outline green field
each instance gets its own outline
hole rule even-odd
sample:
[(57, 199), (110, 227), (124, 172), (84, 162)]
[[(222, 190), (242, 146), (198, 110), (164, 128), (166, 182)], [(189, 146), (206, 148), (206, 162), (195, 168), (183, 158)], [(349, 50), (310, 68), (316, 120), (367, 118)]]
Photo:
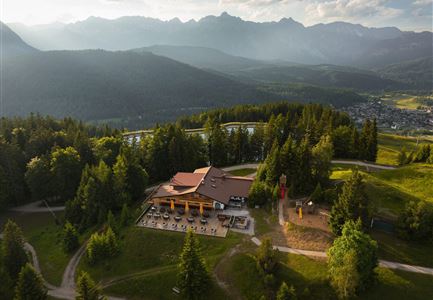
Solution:
[(257, 170), (253, 168), (245, 168), (241, 169), (230, 171), (231, 174), (235, 176), (245, 176), (250, 175), (256, 172)]
[[(125, 297), (132, 300), (138, 299), (155, 300), (165, 300), (181, 298), (172, 292), (172, 288), (176, 286), (176, 268), (172, 269), (163, 271), (158, 271), (121, 282), (107, 288), (103, 290), (108, 294), (116, 296)], [(206, 295), (206, 299), (211, 300), (230, 299), (221, 288), (219, 288), (214, 282)]]
[[(85, 270), (96, 280), (108, 279), (138, 272), (142, 272), (149, 269), (166, 266), (173, 266), (177, 264), (179, 255), (182, 247), (185, 234), (176, 232), (149, 229), (132, 226), (121, 232), (120, 239), (121, 253), (116, 257), (111, 259), (105, 263), (101, 263), (94, 266), (87, 263), (86, 259), (82, 259), (79, 266), (79, 270)], [(240, 242), (240, 234), (230, 233), (224, 238), (198, 236), (201, 243), (202, 250), (205, 255), (206, 261), (211, 269), (226, 251), (235, 245)]]
[(433, 139), (430, 137), (418, 137), (420, 138), (412, 137), (408, 137), (396, 135), (382, 133), (378, 135), (378, 143), (379, 143), (377, 160), (375, 161), (379, 164), (392, 165), (398, 165), (398, 156), (401, 150), (405, 147), (408, 152), (416, 150), (419, 144), (429, 143), (433, 143)]
[[(318, 261), (302, 256), (288, 254), (281, 254), (281, 264), (277, 272), (276, 279), (276, 286), (279, 286), (283, 280), (290, 285), (294, 284), (298, 299), (336, 299), (336, 295), (328, 283), (327, 274), (327, 266), (325, 261)], [(432, 285), (433, 280), (432, 276), (404, 272), (402, 271), (393, 271), (388, 269), (378, 268), (378, 280), (377, 284), (361, 294), (358, 299), (393, 299), (395, 300), (411, 298), (412, 299), (432, 299), (433, 295)], [(257, 272), (254, 259), (250, 253), (243, 253), (233, 256), (227, 264), (226, 275), (228, 280), (241, 291), (241, 294), (247, 299), (259, 299), (265, 292), (261, 279)]]
[(417, 108), (421, 106), (424, 104), (420, 100), (424, 98), (430, 98), (431, 100), (431, 96), (421, 96), (406, 94), (397, 94), (393, 95), (388, 95), (380, 99), (386, 104), (391, 105), (397, 108), (403, 109), (414, 110), (419, 109)]

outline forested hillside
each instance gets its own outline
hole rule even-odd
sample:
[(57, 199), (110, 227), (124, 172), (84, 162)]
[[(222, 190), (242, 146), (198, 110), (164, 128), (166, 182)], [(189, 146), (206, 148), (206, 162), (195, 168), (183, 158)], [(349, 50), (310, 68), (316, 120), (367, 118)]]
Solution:
[(386, 66), (377, 70), (377, 72), (383, 76), (383, 77), (408, 84), (415, 89), (427, 90), (429, 91), (433, 90), (433, 56), (424, 58), (393, 64)]
[(148, 53), (139, 54), (130, 52), (108, 52), (100, 50), (88, 51), (64, 51), (42, 52), (10, 59), (4, 62), (2, 66), (4, 75), (3, 82), (5, 88), (3, 92), (4, 109), (5, 115), (26, 115), (32, 111), (59, 117), (70, 116), (84, 120), (98, 120), (136, 118), (143, 119), (146, 125), (173, 120), (178, 116), (213, 107), (222, 107), (239, 103), (257, 103), (279, 99), (280, 97), (258, 90), (253, 86), (242, 84), (227, 78), (206, 72), (175, 61)]

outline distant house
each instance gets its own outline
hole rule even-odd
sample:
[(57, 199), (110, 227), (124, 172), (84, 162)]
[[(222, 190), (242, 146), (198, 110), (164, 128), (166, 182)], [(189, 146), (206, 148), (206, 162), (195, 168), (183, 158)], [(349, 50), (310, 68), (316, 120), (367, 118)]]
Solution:
[(157, 189), (151, 196), (151, 201), (156, 205), (163, 205), (181, 207), (189, 206), (197, 208), (201, 206), (208, 209), (225, 209), (232, 201), (245, 201), (248, 196), (249, 189), (254, 179), (245, 177), (233, 176), (220, 169), (211, 166), (199, 169), (197, 169), (192, 173), (179, 172), (167, 183), (160, 185)]

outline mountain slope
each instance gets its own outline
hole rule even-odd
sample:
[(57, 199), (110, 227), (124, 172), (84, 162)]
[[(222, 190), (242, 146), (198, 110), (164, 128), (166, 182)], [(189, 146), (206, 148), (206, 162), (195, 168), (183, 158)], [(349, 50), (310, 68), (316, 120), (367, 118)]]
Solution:
[(302, 83), (327, 87), (348, 88), (363, 91), (369, 91), (392, 90), (406, 89), (410, 87), (410, 83), (401, 82), (390, 79), (383, 78), (374, 72), (361, 70), (353, 68), (342, 67), (331, 65), (315, 65), (311, 66), (305, 65), (298, 65), (294, 66), (273, 66), (244, 70), (234, 73), (241, 78), (248, 78), (256, 81), (268, 83)]
[(86, 51), (56, 51), (42, 52), (7, 60), (3, 65), (4, 71), (4, 84), (5, 88), (3, 92), (4, 108), (6, 115), (24, 115), (34, 111), (59, 117), (70, 116), (86, 120), (101, 120), (117, 118), (142, 117), (149, 123), (175, 119), (177, 115), (187, 114), (195, 109), (225, 106), (240, 103), (255, 103), (267, 100), (277, 100), (282, 98), (258, 91), (254, 86), (247, 85), (191, 67), (167, 58), (147, 53), (140, 54), (129, 52), (108, 52), (100, 50), (90, 50)]
[(278, 22), (269, 22), (259, 23), (247, 21), (224, 13), (219, 16), (207, 16), (198, 21), (193, 20), (183, 23), (177, 19), (166, 21), (142, 17), (124, 17), (113, 20), (92, 17), (77, 23), (30, 27), (14, 24), (10, 25), (31, 44), (43, 49), (79, 49), (100, 48), (110, 50), (124, 50), (157, 45), (183, 45), (213, 48), (234, 56), (241, 56), (259, 60), (285, 60), (297, 63), (351, 65), (365, 67), (379, 66), (406, 60), (430, 56), (432, 52), (432, 32), (421, 33), (403, 32), (396, 28), (369, 28), (356, 24), (337, 22), (306, 27), (292, 19), (282, 19)]
[(228, 73), (240, 70), (268, 66), (269, 63), (262, 61), (250, 59), (238, 56), (229, 55), (219, 50), (205, 47), (183, 46), (159, 45), (155, 45), (153, 46), (133, 49), (134, 52), (151, 52), (157, 55), (165, 56), (174, 60), (194, 66), (199, 68), (210, 69), (221, 72)]
[(38, 51), (32, 47), (27, 44), (14, 32), (6, 25), (0, 21), (0, 29), (1, 41), (0, 45), (2, 53), (2, 58), (4, 59), (13, 56), (18, 56), (24, 54), (32, 53)]
[(390, 65), (376, 70), (382, 77), (405, 83), (410, 85), (418, 89), (433, 90), (433, 57), (428, 57)]

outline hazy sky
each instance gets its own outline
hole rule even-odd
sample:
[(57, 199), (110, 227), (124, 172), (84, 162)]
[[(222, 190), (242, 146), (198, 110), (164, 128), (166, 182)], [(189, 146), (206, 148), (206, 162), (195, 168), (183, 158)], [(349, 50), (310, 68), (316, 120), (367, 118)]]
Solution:
[(19, 22), (31, 25), (49, 23), (58, 21), (67, 23), (82, 20), (92, 16), (112, 18), (128, 15), (140, 15), (167, 20), (178, 16), (183, 22), (192, 18), (197, 20), (207, 15), (218, 15), (224, 11), (247, 20), (258, 21), (269, 21), (278, 20), (284, 17), (290, 17), (306, 25), (310, 25), (318, 23), (327, 23), (335, 21), (345, 21), (355, 23), (360, 23), (367, 26), (396, 26), (405, 30), (427, 30), (432, 31), (432, 6), (433, 0), (397, 0), (393, 1), (381, 0), (0, 0), (1, 6), (1, 20), (8, 23), (13, 22)]

